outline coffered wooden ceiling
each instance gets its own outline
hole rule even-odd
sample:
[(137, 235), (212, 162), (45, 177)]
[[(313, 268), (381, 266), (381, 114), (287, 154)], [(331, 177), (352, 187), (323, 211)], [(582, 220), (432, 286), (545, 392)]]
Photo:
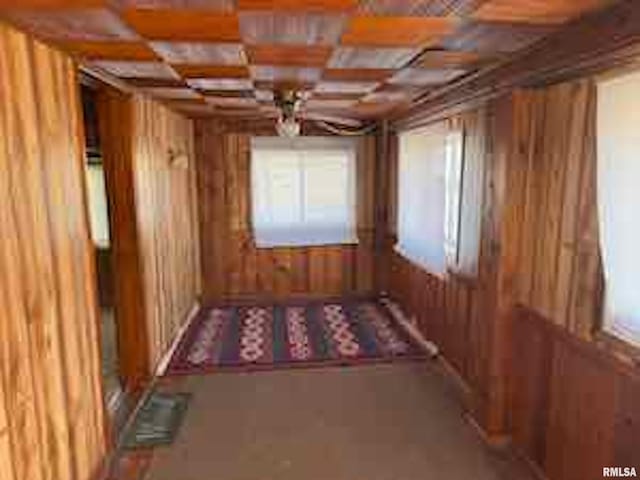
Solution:
[(445, 84), (524, 49), (572, 19), (610, 4), (609, 0), (191, 0), (0, 0), (0, 16), (77, 56), (82, 63), (115, 76), (190, 114), (235, 115), (253, 116), (261, 112), (273, 112), (273, 90), (285, 87), (296, 88), (304, 93), (306, 109), (356, 117), (379, 117), (408, 104), (415, 95)]

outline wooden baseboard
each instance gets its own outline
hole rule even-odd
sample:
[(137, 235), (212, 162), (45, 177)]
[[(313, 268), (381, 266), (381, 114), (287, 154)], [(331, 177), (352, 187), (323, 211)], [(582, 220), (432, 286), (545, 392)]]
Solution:
[(292, 301), (301, 301), (338, 300), (347, 298), (350, 299), (369, 299), (374, 298), (378, 295), (373, 291), (357, 292), (346, 293), (342, 295), (334, 295), (307, 293), (291, 293), (283, 295), (265, 294), (246, 294), (228, 295), (218, 298), (205, 298), (202, 303), (203, 306), (245, 305), (277, 303)]
[(507, 434), (490, 434), (483, 428), (468, 411), (463, 417), (481, 439), (489, 448), (497, 450), (503, 450), (510, 449), (511, 445), (512, 445), (511, 436)]
[(186, 332), (200, 309), (200, 304), (197, 300), (190, 310), (168, 349), (167, 349), (158, 363), (155, 370), (155, 377), (160, 377), (164, 374), (172, 357)]

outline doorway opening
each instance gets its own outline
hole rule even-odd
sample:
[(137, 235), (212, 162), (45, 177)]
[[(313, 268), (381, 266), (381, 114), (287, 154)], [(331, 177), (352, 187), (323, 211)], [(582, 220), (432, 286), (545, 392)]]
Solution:
[(85, 168), (88, 205), (92, 240), (95, 250), (96, 267), (100, 320), (103, 388), (106, 404), (112, 411), (122, 391), (119, 367), (117, 322), (115, 304), (115, 271), (114, 267), (110, 216), (108, 196), (98, 118), (97, 91), (89, 85), (81, 85), (81, 92), (85, 138)]

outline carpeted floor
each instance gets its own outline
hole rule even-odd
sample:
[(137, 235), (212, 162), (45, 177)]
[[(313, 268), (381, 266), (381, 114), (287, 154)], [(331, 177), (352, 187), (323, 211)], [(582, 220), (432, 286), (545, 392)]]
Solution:
[(425, 362), (352, 367), (223, 374), (163, 379), (162, 389), (192, 392), (192, 401), (174, 445), (155, 450), (146, 480), (469, 480), (531, 480), (510, 461), (488, 451), (465, 421), (455, 397), (436, 362)]

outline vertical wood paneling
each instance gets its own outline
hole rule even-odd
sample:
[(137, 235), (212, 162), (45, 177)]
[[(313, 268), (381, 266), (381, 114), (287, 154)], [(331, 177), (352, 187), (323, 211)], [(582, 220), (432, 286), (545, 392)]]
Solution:
[(198, 120), (196, 124), (196, 150), (202, 259), (203, 290), (205, 298), (211, 301), (233, 298), (308, 296), (329, 296), (373, 293), (374, 286), (375, 164), (376, 142), (372, 135), (358, 139), (357, 160), (357, 219), (358, 245), (257, 249), (252, 240), (250, 190), (250, 137), (258, 130), (246, 125), (239, 126), (213, 120)]
[[(463, 127), (466, 134), (466, 152), (469, 167), (481, 169), (481, 176), (484, 180), (481, 228), (480, 258), (477, 278), (468, 279), (453, 275), (442, 278), (434, 276), (408, 261), (394, 251), (397, 193), (395, 184), (397, 177), (397, 136), (390, 136), (388, 167), (388, 185), (385, 190), (388, 196), (386, 253), (381, 263), (383, 283), (382, 288), (399, 301), (410, 315), (414, 317), (419, 327), (426, 337), (438, 345), (443, 355), (465, 383), (467, 393), (471, 392), (468, 406), (481, 423), (488, 419), (491, 387), (489, 377), (491, 357), (493, 353), (492, 338), (496, 291), (495, 246), (499, 232), (495, 225), (495, 218), (499, 213), (495, 207), (495, 168), (492, 162), (490, 138), (494, 128), (492, 121), (492, 110), (487, 106), (455, 117), (450, 120)], [(493, 379), (501, 378), (495, 373)]]
[[(149, 355), (150, 365), (155, 366), (170, 345), (193, 305), (199, 293), (199, 265), (197, 215), (193, 192), (195, 185), (195, 162), (193, 152), (193, 133), (191, 121), (152, 100), (136, 95), (133, 99), (133, 169), (137, 227), (140, 244), (145, 300), (147, 307), (146, 318), (149, 343)], [(169, 151), (188, 155), (187, 167), (170, 166)]]
[(100, 380), (93, 249), (90, 242), (84, 187), (83, 152), (78, 86), (73, 62), (65, 56), (0, 23), (0, 96), (3, 107), (0, 111), (0, 220), (2, 231), (0, 238), (0, 303), (3, 307), (0, 319), (0, 426), (0, 475), (3, 480), (42, 479), (89, 480), (99, 467), (105, 451), (102, 396)]
[[(388, 289), (411, 314), (417, 315), (421, 329), (440, 346), (444, 357), (470, 388), (469, 410), (490, 438), (494, 432), (511, 434), (515, 448), (532, 461), (550, 480), (602, 479), (602, 467), (620, 465), (640, 467), (637, 448), (633, 446), (640, 430), (637, 372), (607, 352), (594, 334), (599, 324), (602, 278), (598, 245), (595, 164), (595, 94), (592, 82), (588, 79), (534, 90), (518, 91), (487, 104), (485, 156), (485, 183), (479, 276), (473, 283), (464, 283), (453, 275), (443, 279), (431, 276), (390, 251)], [(461, 115), (469, 123), (474, 111)], [(389, 227), (391, 243), (394, 227)]]
[[(137, 389), (149, 378), (161, 357), (166, 351), (196, 300), (200, 290), (199, 253), (192, 122), (147, 98), (128, 95), (104, 88), (98, 94), (99, 116), (110, 211), (116, 283), (116, 313), (118, 321), (118, 345), (120, 353), (120, 372), (130, 388)], [(170, 151), (188, 155), (188, 164), (184, 167), (170, 166)]]

